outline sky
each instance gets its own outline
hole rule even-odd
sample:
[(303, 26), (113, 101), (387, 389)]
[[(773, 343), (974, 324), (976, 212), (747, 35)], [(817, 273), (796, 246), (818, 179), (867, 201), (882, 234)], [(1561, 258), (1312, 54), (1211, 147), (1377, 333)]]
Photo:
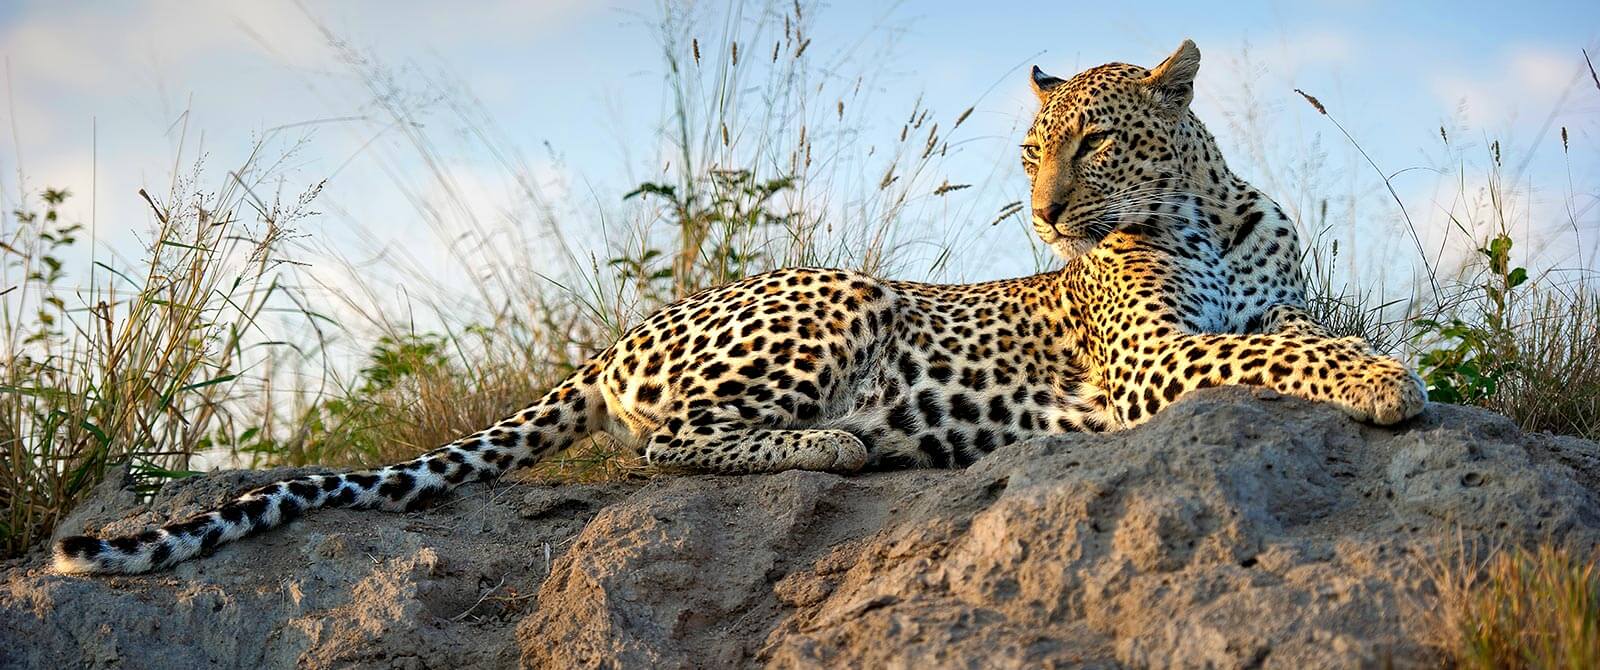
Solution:
[[(203, 182), (215, 183), (264, 139), (276, 163), (273, 188), (289, 197), (326, 179), (313, 216), (297, 224), (301, 280), (309, 286), (346, 287), (354, 274), (402, 264), (443, 280), (463, 270), (451, 242), (475, 223), (524, 220), (530, 189), (561, 210), (614, 207), (629, 188), (657, 174), (662, 157), (661, 117), (668, 107), (656, 3), (618, 0), (447, 3), (370, 1), (289, 3), (128, 1), (88, 3), (0, 0), (0, 44), (7, 103), (0, 107), (0, 204), (8, 211), (47, 185), (73, 191), (65, 216), (92, 225), (95, 255), (137, 261), (152, 221), (137, 189), (163, 194), (203, 156)], [(1061, 77), (1110, 60), (1153, 66), (1187, 37), (1204, 53), (1195, 106), (1240, 174), (1269, 192), (1310, 227), (1323, 197), (1333, 199), (1330, 228), (1318, 244), (1343, 243), (1343, 278), (1404, 293), (1423, 245), (1436, 258), (1460, 258), (1453, 219), (1479, 218), (1492, 141), (1501, 147), (1501, 177), (1514, 197), (1510, 227), (1546, 267), (1595, 269), (1600, 227), (1600, 95), (1580, 52), (1600, 47), (1600, 4), (1589, 2), (1237, 2), (1209, 6), (1191, 2), (938, 2), (836, 2), (807, 9), (823, 77), (870, 73), (868, 107), (851, 113), (868, 129), (861, 142), (895, 134), (916, 99), (948, 120), (972, 106), (936, 179), (985, 185), (954, 195), (960, 204), (919, 209), (931, 236), (957, 244), (961, 258), (943, 276), (965, 280), (1017, 275), (1040, 267), (1021, 219), (991, 227), (994, 211), (1027, 195), (1015, 148), (1036, 106), (1025, 76), (1031, 63)], [(418, 120), (413, 131), (394, 127), (350, 63), (352, 53), (419, 106), (469, 98), (523, 171), (523, 183), (507, 176), (505, 163), (445, 114)], [(758, 3), (693, 3), (705, 36), (762, 14)], [(474, 210), (428, 216), (429, 175), (446, 168)], [(1296, 95), (1297, 88), (1317, 96), (1377, 166)], [(445, 167), (431, 166), (407, 143), (423, 133)], [(604, 245), (604, 232), (574, 230), (580, 248)], [(1396, 208), (1379, 174), (1387, 174), (1406, 211)], [(527, 260), (535, 272), (559, 260), (534, 254)]]

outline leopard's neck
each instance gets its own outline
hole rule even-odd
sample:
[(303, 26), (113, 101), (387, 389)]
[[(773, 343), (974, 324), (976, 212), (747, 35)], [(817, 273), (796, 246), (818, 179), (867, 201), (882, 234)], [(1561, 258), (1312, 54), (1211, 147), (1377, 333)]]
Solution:
[(1266, 194), (1232, 172), (1212, 135), (1191, 110), (1175, 134), (1174, 145), (1182, 161), (1184, 190), (1196, 196), (1201, 214), (1207, 218), (1225, 250), (1235, 247), (1254, 234), (1262, 221), (1274, 222), (1287, 221), (1284, 211)]

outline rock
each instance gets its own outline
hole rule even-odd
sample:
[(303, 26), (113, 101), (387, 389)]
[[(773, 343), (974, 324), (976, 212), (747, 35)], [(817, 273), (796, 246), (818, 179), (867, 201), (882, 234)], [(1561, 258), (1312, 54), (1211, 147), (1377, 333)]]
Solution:
[[(161, 573), (128, 577), (66, 577), (50, 574), (42, 549), (0, 574), (0, 666), (9, 667), (532, 667), (1320, 667), (1437, 665), (1438, 651), (1427, 646), (1429, 586), (1423, 566), (1457, 543), (1559, 538), (1585, 549), (1600, 543), (1600, 444), (1522, 432), (1504, 418), (1476, 409), (1436, 405), (1404, 427), (1380, 428), (1353, 423), (1331, 408), (1236, 388), (1197, 393), (1139, 429), (1111, 435), (1072, 435), (1002, 448), (965, 471), (910, 471), (846, 476), (809, 472), (740, 477), (678, 476), (624, 484), (466, 486), (433, 510), (408, 515), (330, 510)], [(168, 484), (146, 509), (111, 482), (61, 529), (126, 531), (219, 502), (232, 492), (304, 470), (219, 473)]]

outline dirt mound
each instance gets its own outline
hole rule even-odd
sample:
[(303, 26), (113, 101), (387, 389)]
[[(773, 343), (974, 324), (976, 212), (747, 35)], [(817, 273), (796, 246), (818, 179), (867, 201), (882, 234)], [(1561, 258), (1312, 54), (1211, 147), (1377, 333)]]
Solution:
[[(1434, 664), (1434, 652), (1424, 645), (1427, 584), (1418, 562), (1459, 541), (1507, 541), (1556, 537), (1590, 548), (1600, 541), (1600, 444), (1522, 433), (1508, 420), (1483, 411), (1441, 405), (1396, 430), (1354, 424), (1330, 408), (1233, 389), (1200, 393), (1136, 430), (1105, 436), (1077, 435), (1005, 447), (964, 471), (910, 471), (844, 477), (807, 472), (735, 477), (662, 477), (636, 484), (468, 486), (435, 509), (412, 515), (330, 510), (161, 573), (128, 577), (66, 577), (50, 574), (42, 551), (0, 572), (0, 667), (642, 667), (944, 667), (1159, 666), (1284, 667)], [(308, 470), (221, 473), (170, 484), (146, 507), (110, 481), (61, 532), (125, 532), (214, 505), (243, 488)]]

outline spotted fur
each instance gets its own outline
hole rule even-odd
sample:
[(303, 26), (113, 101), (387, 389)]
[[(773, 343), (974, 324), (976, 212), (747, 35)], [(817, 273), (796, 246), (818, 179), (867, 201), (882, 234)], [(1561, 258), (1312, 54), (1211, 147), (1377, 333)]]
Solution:
[(799, 268), (774, 271), (705, 291), (660, 309), (535, 403), (482, 431), (398, 464), (362, 472), (307, 476), (258, 488), (210, 512), (140, 534), (110, 539), (70, 536), (55, 546), (58, 571), (135, 573), (165, 567), (324, 506), (413, 510), (462, 482), (495, 479), (512, 468), (530, 465), (599, 429), (623, 439), (651, 463), (713, 473), (752, 473), (799, 469), (853, 471), (866, 467), (964, 466), (1006, 443), (1071, 431), (1109, 431), (1135, 426), (1194, 389), (1241, 383), (1335, 404), (1357, 419), (1388, 425), (1419, 413), (1426, 399), (1419, 378), (1396, 359), (1374, 355), (1360, 339), (1331, 337), (1304, 312), (1295, 228), (1273, 202), (1229, 171), (1209, 134), (1188, 108), (1200, 53), (1189, 41), (1153, 70), (1118, 63), (1094, 68), (1065, 81), (1033, 73), (1041, 107), (1023, 150), (1037, 232), (1068, 259), (1062, 271), (965, 286), (885, 280), (846, 270)]

